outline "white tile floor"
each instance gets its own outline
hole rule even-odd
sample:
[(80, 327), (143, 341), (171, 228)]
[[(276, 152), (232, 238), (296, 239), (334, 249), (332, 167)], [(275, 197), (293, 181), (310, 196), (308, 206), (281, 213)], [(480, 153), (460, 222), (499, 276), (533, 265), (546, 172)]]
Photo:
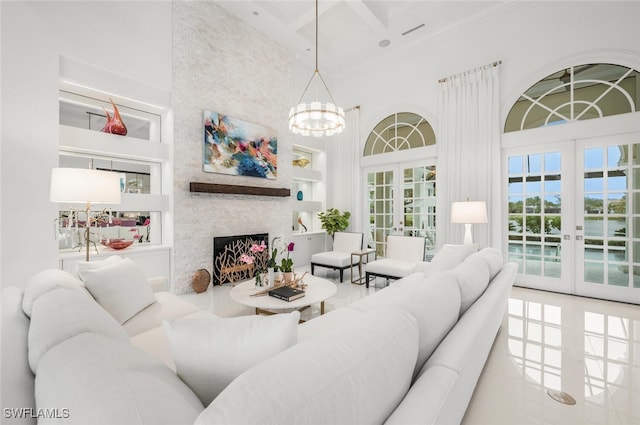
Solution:
[[(609, 424), (623, 425), (640, 424), (640, 306), (630, 305), (551, 293), (515, 287), (512, 291), (508, 310), (463, 421), (463, 425), (514, 425), (543, 424), (548, 425)], [(253, 314), (253, 310), (235, 303), (229, 296), (230, 284), (211, 288), (203, 294), (190, 294), (183, 297), (201, 307), (224, 317)], [(339, 284), (337, 272), (325, 269), (316, 269), (316, 275), (330, 279), (338, 285), (338, 293), (324, 303), (327, 311), (347, 305), (374, 292), (377, 288), (349, 284), (349, 272), (345, 273), (345, 283)], [(547, 394), (547, 390), (565, 391), (577, 401), (574, 406), (557, 403)], [(303, 318), (307, 320), (319, 315), (319, 306), (315, 306), (303, 313)], [(378, 280), (378, 286), (383, 287), (385, 282)]]

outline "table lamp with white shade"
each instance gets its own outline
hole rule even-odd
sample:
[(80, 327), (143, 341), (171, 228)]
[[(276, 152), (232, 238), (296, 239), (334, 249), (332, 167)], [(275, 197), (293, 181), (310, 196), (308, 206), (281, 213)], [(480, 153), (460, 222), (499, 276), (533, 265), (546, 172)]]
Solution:
[(85, 231), (86, 261), (89, 261), (90, 227), (90, 214), (92, 204), (117, 204), (121, 203), (120, 180), (120, 175), (115, 172), (76, 168), (54, 168), (51, 175), (50, 198), (51, 202), (75, 204), (84, 204), (86, 216)]
[(471, 229), (472, 224), (488, 223), (486, 204), (484, 201), (465, 201), (463, 202), (453, 202), (451, 212), (451, 222), (465, 224), (465, 229), (464, 244), (473, 244)]

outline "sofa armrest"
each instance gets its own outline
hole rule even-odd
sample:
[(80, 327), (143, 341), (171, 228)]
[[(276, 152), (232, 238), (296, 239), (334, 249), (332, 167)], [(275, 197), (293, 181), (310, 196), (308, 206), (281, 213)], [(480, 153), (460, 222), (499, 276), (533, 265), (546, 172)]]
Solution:
[(156, 276), (158, 277), (152, 277), (147, 279), (148, 282), (151, 287), (152, 291), (155, 293), (169, 290), (168, 280), (166, 277), (160, 276)]

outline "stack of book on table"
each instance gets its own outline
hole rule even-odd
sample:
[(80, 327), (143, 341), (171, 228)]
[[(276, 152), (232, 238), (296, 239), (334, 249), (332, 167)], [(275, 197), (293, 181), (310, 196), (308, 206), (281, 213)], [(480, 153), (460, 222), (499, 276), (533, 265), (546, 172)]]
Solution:
[(269, 291), (269, 295), (276, 298), (286, 301), (292, 301), (302, 297), (305, 295), (305, 292), (301, 290), (293, 288), (289, 286), (282, 286)]

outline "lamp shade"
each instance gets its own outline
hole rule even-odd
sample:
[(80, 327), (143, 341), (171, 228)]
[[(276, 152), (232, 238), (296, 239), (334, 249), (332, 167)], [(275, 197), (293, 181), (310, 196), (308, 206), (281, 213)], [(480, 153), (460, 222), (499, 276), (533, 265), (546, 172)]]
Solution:
[(467, 201), (463, 202), (453, 202), (451, 212), (451, 222), (456, 223), (469, 224), (486, 223), (488, 222), (486, 204), (484, 201)]
[(50, 202), (67, 203), (86, 203), (117, 204), (121, 202), (120, 182), (120, 178), (119, 174), (114, 172), (75, 168), (54, 168), (51, 175), (50, 198)]

